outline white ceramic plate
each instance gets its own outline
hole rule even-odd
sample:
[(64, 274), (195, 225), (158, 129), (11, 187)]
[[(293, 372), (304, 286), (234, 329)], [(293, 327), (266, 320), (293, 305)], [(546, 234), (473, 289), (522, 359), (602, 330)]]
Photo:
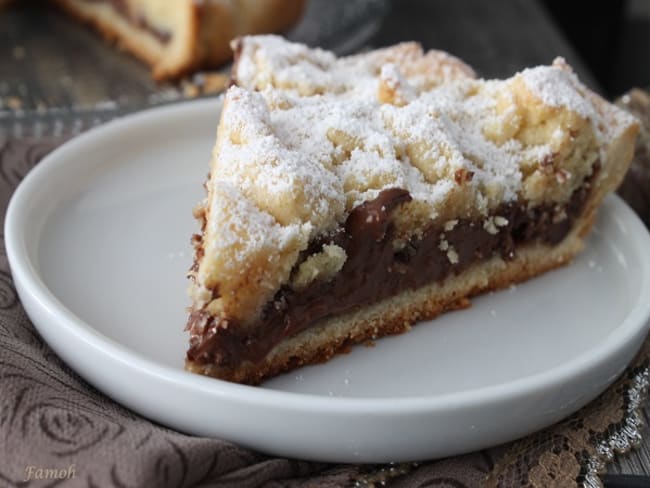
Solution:
[(156, 421), (190, 433), (220, 437), (270, 453), (300, 458), (345, 462), (385, 462), (447, 456), (511, 440), (558, 421), (593, 399), (622, 372), (645, 338), (650, 305), (650, 237), (637, 216), (617, 197), (607, 199), (585, 250), (572, 265), (514, 288), (476, 298), (471, 309), (450, 313), (401, 336), (379, 340), (374, 348), (361, 347), (326, 364), (298, 370), (257, 387), (241, 386), (184, 372), (186, 285), (185, 273), (191, 262), (189, 236), (198, 229), (190, 210), (200, 199), (219, 111), (219, 101), (209, 100), (156, 109), (122, 119), (86, 133), (55, 151), (27, 176), (12, 199), (6, 222), (6, 241), (11, 267), (22, 302), (42, 336), (72, 368), (115, 400)]

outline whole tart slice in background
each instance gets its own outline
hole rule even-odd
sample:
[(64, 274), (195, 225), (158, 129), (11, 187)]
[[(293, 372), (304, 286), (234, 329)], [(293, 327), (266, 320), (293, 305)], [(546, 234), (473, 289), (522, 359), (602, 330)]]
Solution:
[(152, 66), (153, 77), (158, 80), (176, 78), (199, 68), (215, 67), (229, 60), (232, 55), (229, 45), (231, 39), (241, 35), (283, 31), (298, 21), (304, 8), (304, 0), (74, 0), (51, 0), (70, 14), (93, 26), (104, 35)]
[(638, 127), (633, 117), (587, 90), (561, 58), (551, 65), (527, 69), (506, 80), (479, 80), (463, 62), (439, 50), (424, 53), (416, 43), (406, 43), (356, 56), (336, 58), (332, 53), (287, 42), (275, 35), (243, 38), (235, 43), (234, 86), (226, 94), (210, 168), (206, 199), (195, 211), (202, 232), (194, 237), (195, 263), (190, 273), (192, 308), (187, 326), (191, 338), (185, 367), (192, 371), (232, 381), (254, 384), (301, 365), (321, 362), (359, 342), (409, 330), (413, 324), (451, 309), (468, 306), (470, 296), (521, 281), (570, 261), (580, 250), (600, 201), (620, 183), (629, 164)]

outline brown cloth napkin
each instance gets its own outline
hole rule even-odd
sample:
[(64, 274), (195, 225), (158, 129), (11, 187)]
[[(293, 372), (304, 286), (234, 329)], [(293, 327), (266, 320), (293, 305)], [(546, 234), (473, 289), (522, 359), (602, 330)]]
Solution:
[[(184, 435), (142, 418), (117, 404), (83, 381), (54, 354), (35, 331), (17, 297), (9, 270), (3, 243), (0, 259), (0, 487), (235, 487), (337, 487), (341, 486), (440, 487), (540, 487), (603, 486), (599, 476), (616, 453), (626, 452), (641, 441), (641, 415), (650, 376), (650, 340), (646, 342), (636, 359), (619, 380), (595, 401), (563, 422), (514, 443), (480, 452), (437, 461), (382, 465), (336, 465), (270, 457), (220, 440)], [(0, 200), (2, 223), (10, 196), (25, 174), (47, 153), (82, 128), (59, 128), (52, 133), (0, 132)], [(646, 130), (640, 139), (631, 175), (622, 188), (623, 195), (650, 224), (649, 141)], [(649, 97), (645, 92), (633, 91), (622, 100), (623, 105), (650, 121)]]

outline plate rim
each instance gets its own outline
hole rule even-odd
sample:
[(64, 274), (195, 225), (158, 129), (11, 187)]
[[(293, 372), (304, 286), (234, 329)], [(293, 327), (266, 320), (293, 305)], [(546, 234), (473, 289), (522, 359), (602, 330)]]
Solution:
[[(566, 362), (535, 374), (493, 385), (434, 395), (387, 397), (331, 397), (308, 393), (290, 392), (237, 384), (188, 372), (141, 356), (135, 351), (103, 334), (77, 316), (60, 301), (43, 281), (28, 253), (25, 238), (26, 228), (23, 223), (28, 212), (30, 197), (48, 180), (49, 175), (69, 166), (80, 164), (74, 155), (85, 147), (101, 141), (112, 134), (138, 126), (197, 111), (214, 110), (220, 99), (211, 98), (177, 103), (149, 109), (122, 117), (88, 131), (64, 143), (44, 158), (21, 181), (10, 200), (5, 219), (5, 243), (11, 271), (22, 302), (21, 290), (31, 298), (47, 313), (60, 319), (56, 327), (65, 329), (66, 333), (75, 335), (90, 347), (112, 360), (128, 364), (148, 376), (185, 387), (196, 388), (215, 399), (226, 398), (250, 404), (260, 404), (305, 410), (361, 414), (372, 413), (399, 414), (442, 411), (460, 407), (472, 407), (504, 401), (553, 387), (585, 374), (625, 347), (638, 333), (646, 333), (650, 324), (650, 300), (643, 301), (643, 297), (650, 297), (650, 252), (641, 252), (644, 244), (650, 250), (650, 235), (640, 219), (618, 195), (609, 195), (603, 204), (610, 211), (623, 218), (634, 238), (635, 248), (642, 259), (636, 264), (642, 268), (638, 294), (626, 316), (604, 341)], [(40, 326), (33, 324), (40, 332)]]

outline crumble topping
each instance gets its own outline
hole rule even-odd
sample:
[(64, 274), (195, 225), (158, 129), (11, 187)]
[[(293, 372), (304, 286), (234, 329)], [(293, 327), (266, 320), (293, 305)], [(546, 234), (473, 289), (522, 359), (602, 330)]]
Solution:
[[(324, 278), (346, 261), (334, 248), (307, 258), (292, 276), (292, 270), (312, 239), (336, 230), (356, 206), (374, 199), (383, 189), (401, 188), (413, 197), (395, 212), (396, 239), (405, 240), (417, 235), (433, 221), (452, 230), (458, 218), (484, 219), (484, 230), (493, 235), (509, 222), (502, 217), (487, 218), (500, 204), (523, 200), (531, 206), (563, 203), (591, 173), (597, 161), (606, 173), (608, 160), (614, 152), (609, 143), (633, 123), (631, 118), (584, 88), (561, 58), (552, 65), (528, 69), (507, 80), (475, 80), (472, 70), (455, 58), (440, 52), (423, 53), (417, 44), (408, 43), (369, 53), (338, 59), (330, 52), (290, 43), (275, 36), (256, 36), (238, 40), (239, 57), (234, 74), (239, 86), (231, 87), (226, 94), (208, 181), (207, 225), (202, 240), (207, 258), (200, 261), (191, 295), (206, 298), (206, 289), (213, 291), (207, 310), (251, 321), (282, 285), (305, 286), (310, 280)], [(450, 263), (458, 262), (457, 251), (443, 242)]]
[(585, 91), (577, 77), (563, 58), (557, 58), (552, 65), (557, 69), (549, 70), (543, 66), (525, 69), (519, 74), (533, 93), (546, 105), (550, 107), (561, 108), (573, 111), (584, 118), (594, 120), (598, 118), (593, 106), (585, 96)]
[(233, 42), (233, 49), (240, 53), (233, 74), (238, 85), (252, 89), (262, 90), (268, 87), (296, 91), (303, 96), (327, 93), (339, 93), (351, 92), (357, 95), (375, 93), (378, 86), (378, 75), (386, 65), (395, 64), (402, 76), (419, 89), (429, 89), (453, 79), (475, 76), (473, 70), (460, 60), (444, 52), (433, 50), (424, 54), (420, 45), (413, 42), (406, 42), (387, 48), (338, 59), (333, 53), (317, 48), (310, 48), (302, 44), (288, 42), (280, 36), (268, 35), (243, 37)]
[(324, 245), (321, 252), (308, 256), (306, 260), (300, 264), (295, 275), (292, 280), (292, 288), (299, 290), (304, 288), (315, 280), (328, 281), (340, 271), (345, 263), (347, 255), (344, 249), (334, 244)]

